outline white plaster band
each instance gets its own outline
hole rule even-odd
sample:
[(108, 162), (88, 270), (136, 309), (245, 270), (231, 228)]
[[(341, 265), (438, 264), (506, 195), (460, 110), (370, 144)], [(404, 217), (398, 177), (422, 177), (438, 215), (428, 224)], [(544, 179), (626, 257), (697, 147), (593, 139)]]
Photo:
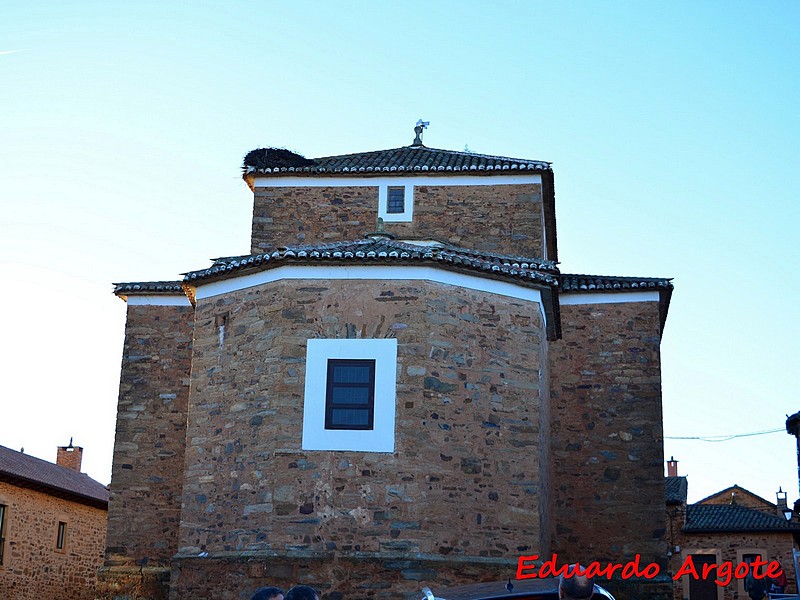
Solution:
[(559, 297), (559, 305), (604, 304), (638, 302), (657, 302), (661, 299), (658, 291), (645, 291), (633, 290), (629, 291), (621, 290), (617, 290), (612, 292), (598, 293), (579, 293), (575, 294), (562, 292)]
[(294, 176), (284, 177), (254, 177), (254, 187), (349, 187), (409, 186), (476, 186), (526, 184), (541, 184), (542, 180), (540, 174), (500, 175), (486, 175), (484, 170), (473, 175), (433, 176), (405, 175), (403, 171), (392, 174), (380, 173), (373, 177), (327, 177), (323, 176), (313, 177)]
[(126, 301), (129, 306), (191, 306), (189, 299), (185, 296), (146, 295), (133, 295), (127, 297)]
[(279, 267), (230, 279), (205, 284), (197, 282), (196, 299), (199, 300), (284, 279), (345, 280), (423, 280), (506, 296), (541, 304), (541, 294), (538, 290), (492, 279), (487, 279), (467, 274), (452, 272), (425, 266), (395, 266), (375, 265), (337, 266), (294, 265)]

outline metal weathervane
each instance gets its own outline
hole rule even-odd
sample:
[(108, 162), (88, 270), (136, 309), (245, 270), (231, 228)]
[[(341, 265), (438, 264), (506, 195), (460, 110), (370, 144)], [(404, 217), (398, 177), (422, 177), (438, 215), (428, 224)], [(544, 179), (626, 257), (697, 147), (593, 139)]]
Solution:
[(411, 146), (423, 146), (422, 140), (422, 136), (423, 130), (427, 128), (430, 122), (419, 119), (416, 124), (414, 129), (416, 136)]

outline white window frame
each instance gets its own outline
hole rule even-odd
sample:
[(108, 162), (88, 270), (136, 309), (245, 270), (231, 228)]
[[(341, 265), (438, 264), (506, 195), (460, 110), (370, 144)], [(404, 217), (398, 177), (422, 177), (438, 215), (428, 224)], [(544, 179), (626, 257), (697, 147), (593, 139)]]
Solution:
[[(302, 443), (302, 450), (383, 452), (388, 453), (394, 452), (395, 430), (397, 354), (397, 339), (308, 339), (307, 344)], [(325, 409), (327, 381), (327, 367), (329, 359), (375, 359), (374, 424), (372, 430), (325, 429)]]
[[(378, 199), (378, 215), (385, 222), (411, 222), (413, 218), (414, 190), (414, 184), (392, 183), (379, 184), (378, 189), (379, 196)], [(400, 213), (388, 213), (388, 187), (404, 188), (404, 211)]]

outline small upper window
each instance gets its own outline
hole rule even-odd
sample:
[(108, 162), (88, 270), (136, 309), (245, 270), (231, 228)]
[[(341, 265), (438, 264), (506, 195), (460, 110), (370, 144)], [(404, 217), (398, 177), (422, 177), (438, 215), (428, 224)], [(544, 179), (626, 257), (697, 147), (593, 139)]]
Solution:
[(392, 214), (401, 214), (405, 212), (405, 191), (404, 187), (388, 187), (387, 194), (387, 213)]
[(58, 550), (62, 550), (65, 548), (66, 536), (66, 528), (67, 526), (65, 522), (59, 522), (58, 525), (57, 534), (56, 547)]
[(375, 360), (328, 360), (325, 429), (372, 430), (374, 421), (374, 402)]
[[(385, 223), (413, 222), (414, 193), (414, 185), (410, 184), (402, 185), (398, 185), (378, 184), (378, 217), (382, 218)], [(393, 178), (392, 183), (397, 183)]]

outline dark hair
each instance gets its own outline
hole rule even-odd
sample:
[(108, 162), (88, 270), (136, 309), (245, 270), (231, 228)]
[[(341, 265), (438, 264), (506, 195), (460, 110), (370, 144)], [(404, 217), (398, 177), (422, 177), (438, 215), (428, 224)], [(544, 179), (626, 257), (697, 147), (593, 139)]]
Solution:
[(299, 585), (289, 589), (283, 600), (318, 600), (318, 593), (311, 587), (303, 585)]
[(587, 600), (592, 597), (594, 590), (594, 584), (593, 579), (588, 577), (584, 574), (585, 570), (579, 571), (583, 574), (577, 574), (580, 565), (570, 565), (568, 572), (572, 574), (566, 577), (561, 575), (559, 583), (559, 588), (568, 599), (573, 600)]
[(262, 587), (255, 592), (251, 599), (252, 600), (271, 600), (275, 597), (279, 595), (283, 595), (283, 590), (279, 588), (275, 587)]

